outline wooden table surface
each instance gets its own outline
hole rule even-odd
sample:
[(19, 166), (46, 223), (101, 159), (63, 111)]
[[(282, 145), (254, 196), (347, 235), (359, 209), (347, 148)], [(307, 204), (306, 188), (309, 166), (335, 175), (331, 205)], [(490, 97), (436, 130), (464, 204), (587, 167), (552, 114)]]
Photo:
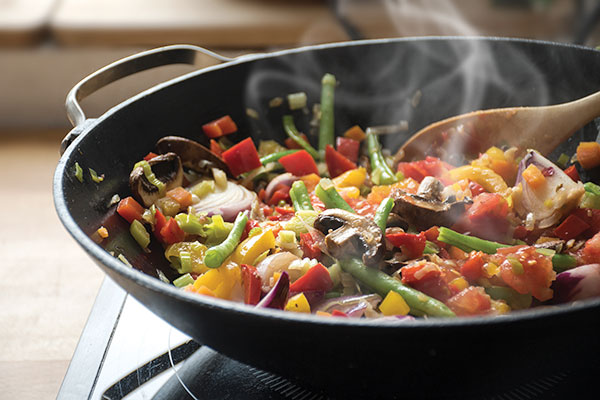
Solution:
[(2, 212), (0, 234), (0, 356), (0, 399), (50, 399), (55, 398), (104, 275), (64, 229), (55, 212), (52, 195), (52, 178), (59, 156), (58, 147), (65, 132), (50, 132), (41, 134), (0, 132), (0, 208)]

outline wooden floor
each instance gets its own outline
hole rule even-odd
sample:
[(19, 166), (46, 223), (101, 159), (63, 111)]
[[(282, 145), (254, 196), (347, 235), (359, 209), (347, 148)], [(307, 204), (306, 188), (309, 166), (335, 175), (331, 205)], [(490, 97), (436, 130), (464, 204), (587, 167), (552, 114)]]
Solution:
[(55, 212), (52, 195), (52, 178), (59, 155), (58, 149), (64, 132), (22, 135), (0, 132), (0, 344), (0, 399), (51, 399), (55, 398), (104, 275), (64, 229)]

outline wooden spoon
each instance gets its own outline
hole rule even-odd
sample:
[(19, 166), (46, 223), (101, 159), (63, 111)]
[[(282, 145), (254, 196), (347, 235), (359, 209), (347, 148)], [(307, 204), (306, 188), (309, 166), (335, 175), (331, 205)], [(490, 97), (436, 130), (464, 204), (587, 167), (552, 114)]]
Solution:
[(397, 158), (403, 161), (413, 161), (421, 159), (428, 155), (433, 155), (452, 162), (453, 155), (476, 156), (490, 147), (506, 144), (523, 150), (531, 148), (547, 155), (575, 132), (600, 115), (600, 91), (586, 97), (566, 103), (556, 105), (536, 107), (517, 107), (475, 111), (446, 119), (429, 125), (412, 136), (398, 151)]

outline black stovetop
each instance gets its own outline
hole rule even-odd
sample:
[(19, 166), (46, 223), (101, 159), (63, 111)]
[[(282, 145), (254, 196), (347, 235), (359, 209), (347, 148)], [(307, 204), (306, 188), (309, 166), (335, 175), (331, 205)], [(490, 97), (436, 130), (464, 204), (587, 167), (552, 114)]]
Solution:
[[(162, 400), (179, 399), (270, 399), (311, 400), (348, 398), (347, 394), (342, 397), (336, 395), (335, 387), (319, 392), (311, 391), (284, 378), (235, 361), (195, 342), (153, 314), (106, 277), (100, 290), (58, 395), (59, 400), (78, 399), (158, 399)], [(600, 375), (600, 362), (593, 366), (586, 366), (577, 371), (561, 371), (516, 387), (508, 387), (499, 393), (484, 393), (475, 398), (487, 400), (589, 399), (598, 398), (597, 393), (590, 393), (594, 386), (595, 378)], [(403, 399), (400, 383), (398, 393), (391, 398)], [(386, 398), (375, 394), (373, 398)], [(439, 395), (443, 398), (443, 387)]]

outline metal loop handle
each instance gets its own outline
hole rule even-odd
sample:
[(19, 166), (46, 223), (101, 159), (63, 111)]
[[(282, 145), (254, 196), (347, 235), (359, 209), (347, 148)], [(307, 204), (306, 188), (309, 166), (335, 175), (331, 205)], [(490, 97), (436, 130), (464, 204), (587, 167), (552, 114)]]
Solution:
[(87, 119), (79, 103), (83, 99), (105, 86), (115, 81), (142, 71), (165, 65), (178, 64), (194, 64), (198, 55), (202, 54), (216, 59), (222, 62), (234, 61), (234, 58), (226, 57), (201, 47), (192, 45), (171, 45), (138, 53), (116, 61), (104, 67), (84, 78), (71, 89), (67, 96), (65, 105), (68, 118), (75, 128), (66, 136), (61, 145), (61, 154), (81, 132), (83, 125)]

